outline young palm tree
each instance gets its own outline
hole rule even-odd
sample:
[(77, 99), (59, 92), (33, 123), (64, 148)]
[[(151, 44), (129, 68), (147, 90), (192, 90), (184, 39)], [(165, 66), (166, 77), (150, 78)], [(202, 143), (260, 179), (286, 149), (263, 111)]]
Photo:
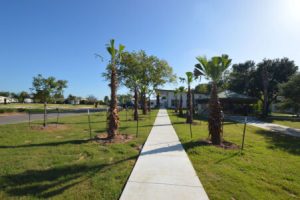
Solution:
[(195, 70), (200, 72), (205, 75), (212, 80), (212, 85), (211, 96), (209, 102), (209, 133), (211, 137), (212, 143), (215, 145), (220, 145), (222, 141), (221, 128), (221, 123), (222, 119), (221, 112), (221, 106), (218, 98), (217, 91), (217, 83), (222, 77), (224, 71), (229, 67), (231, 63), (231, 59), (229, 59), (228, 55), (224, 55), (220, 56), (216, 56), (211, 58), (211, 60), (207, 60), (207, 58), (203, 56), (196, 57), (196, 58), (199, 62), (199, 63), (195, 65)]
[(192, 123), (193, 121), (193, 106), (191, 90), (190, 86), (194, 78), (193, 73), (191, 72), (186, 72), (186, 81), (188, 86), (187, 99), (187, 106), (188, 112), (187, 116), (186, 123)]
[(118, 75), (117, 71), (118, 69), (118, 65), (120, 62), (122, 56), (123, 50), (124, 52), (125, 46), (121, 44), (120, 43), (118, 49), (115, 48), (114, 44), (114, 40), (112, 39), (109, 44), (108, 43), (106, 48), (111, 57), (109, 64), (107, 68), (108, 73), (110, 76), (110, 80), (111, 98), (109, 112), (108, 121), (109, 119), (109, 124), (107, 132), (108, 134), (108, 138), (114, 138), (117, 133), (119, 125), (119, 120), (117, 102), (117, 95), (118, 79)]
[(185, 88), (182, 86), (178, 88), (180, 94), (179, 109), (179, 115), (182, 116), (183, 116), (183, 104), (182, 106), (183, 102), (183, 98), (182, 94), (185, 92)]

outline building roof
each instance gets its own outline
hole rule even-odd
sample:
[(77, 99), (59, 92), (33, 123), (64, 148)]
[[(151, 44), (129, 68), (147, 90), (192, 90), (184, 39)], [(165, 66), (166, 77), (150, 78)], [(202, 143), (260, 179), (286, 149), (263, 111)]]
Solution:
[[(245, 95), (234, 92), (230, 90), (226, 90), (219, 93), (218, 94), (219, 99), (221, 102), (222, 103), (226, 103), (243, 104), (252, 104), (257, 102), (257, 98), (252, 97)], [(206, 97), (208, 98), (203, 98), (198, 100), (198, 103), (206, 103), (208, 102), (210, 97)]]

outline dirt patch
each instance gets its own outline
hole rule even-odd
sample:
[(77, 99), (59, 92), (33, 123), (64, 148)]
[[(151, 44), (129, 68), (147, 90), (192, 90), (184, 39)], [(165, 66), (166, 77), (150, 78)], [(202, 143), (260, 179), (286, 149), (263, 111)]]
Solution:
[(65, 125), (61, 124), (49, 124), (45, 127), (41, 125), (35, 125), (31, 126), (32, 131), (33, 130), (46, 131), (51, 132), (56, 131), (67, 130), (69, 127)]
[(113, 138), (108, 138), (108, 134), (106, 133), (100, 133), (95, 136), (95, 140), (99, 143), (106, 144), (121, 143), (125, 143), (131, 141), (134, 137), (132, 135), (124, 134), (118, 134)]
[(240, 147), (239, 146), (235, 144), (224, 140), (220, 145), (213, 145), (211, 141), (209, 140), (201, 140), (198, 142), (202, 145), (211, 145), (225, 149), (231, 150), (240, 149)]

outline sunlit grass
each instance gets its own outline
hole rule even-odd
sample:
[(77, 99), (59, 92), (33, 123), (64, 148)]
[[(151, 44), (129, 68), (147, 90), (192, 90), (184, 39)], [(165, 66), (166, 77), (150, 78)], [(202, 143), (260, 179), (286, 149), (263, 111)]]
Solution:
[[(188, 125), (184, 123), (186, 119), (175, 117), (173, 111), (168, 110), (174, 127), (206, 191), (211, 199), (281, 199), (300, 199), (300, 138), (282, 135), (266, 131), (262, 129), (251, 126), (247, 126), (244, 151), (241, 154), (239, 149), (235, 150), (225, 150), (219, 147), (209, 146), (198, 142), (208, 137), (207, 122), (204, 120), (194, 120), (198, 124), (192, 126), (193, 138), (191, 139)], [(225, 122), (224, 127), (224, 139), (239, 145), (241, 145), (242, 139), (243, 125), (233, 122)]]
[[(127, 143), (117, 144), (99, 144), (94, 141), (89, 141), (89, 132), (88, 119), (87, 115), (67, 117), (61, 118), (59, 128), (47, 131), (45, 130), (40, 130), (36, 127), (41, 125), (41, 122), (34, 122), (30, 130), (27, 123), (10, 125), (0, 125), (0, 199), (38, 199), (42, 198), (67, 199), (118, 199), (129, 175), (139, 154), (139, 148), (145, 141), (152, 127), (157, 111), (152, 111), (151, 116), (141, 116), (138, 139), (137, 137)], [(126, 122), (126, 112), (121, 112), (121, 121), (120, 132), (136, 136), (136, 122), (132, 120), (132, 112), (128, 113)], [(98, 113), (91, 116), (92, 136), (105, 131), (106, 127), (106, 113)]]

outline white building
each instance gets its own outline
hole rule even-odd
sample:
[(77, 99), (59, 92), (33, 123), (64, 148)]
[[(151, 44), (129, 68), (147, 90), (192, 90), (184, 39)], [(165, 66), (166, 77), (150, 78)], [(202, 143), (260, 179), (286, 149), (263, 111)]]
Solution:
[(6, 104), (13, 103), (18, 103), (18, 100), (17, 99), (8, 97), (0, 96), (0, 103), (3, 104), (8, 103)]
[[(175, 108), (176, 97), (174, 93), (174, 90), (169, 90), (157, 89), (156, 92), (158, 92), (160, 95), (160, 106), (168, 108)], [(182, 94), (182, 104), (183, 108), (186, 108), (187, 106), (187, 92), (180, 93), (180, 91), (177, 95), (177, 96), (178, 103)], [(208, 95), (196, 93), (194, 95), (194, 102), (197, 102), (198, 99), (204, 98), (208, 98)]]
[(25, 98), (24, 101), (24, 103), (33, 103), (33, 99), (29, 98)]

